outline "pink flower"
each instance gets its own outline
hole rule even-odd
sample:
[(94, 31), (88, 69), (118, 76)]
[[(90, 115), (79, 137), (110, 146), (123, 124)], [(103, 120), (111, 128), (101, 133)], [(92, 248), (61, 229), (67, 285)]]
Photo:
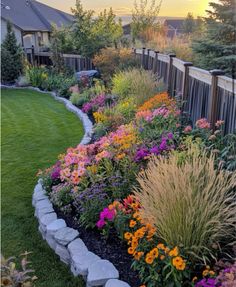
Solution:
[(207, 120), (206, 118), (201, 118), (203, 119), (198, 119), (200, 120), (196, 121), (196, 127), (202, 129), (209, 129), (210, 128), (210, 124)]
[(222, 120), (218, 120), (215, 124), (216, 127), (218, 128), (224, 124), (224, 121)]
[(96, 225), (99, 229), (104, 228), (102, 227), (106, 224), (104, 220), (102, 219), (100, 219), (96, 224)]
[(192, 127), (189, 125), (185, 127), (184, 132), (184, 133), (188, 133), (192, 131)]

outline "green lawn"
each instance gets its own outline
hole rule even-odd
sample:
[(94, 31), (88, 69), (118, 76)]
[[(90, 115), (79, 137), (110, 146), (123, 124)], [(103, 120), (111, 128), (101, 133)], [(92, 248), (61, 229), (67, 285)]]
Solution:
[(80, 141), (83, 135), (83, 128), (81, 123), (75, 115), (65, 109), (64, 105), (56, 101), (48, 95), (28, 90), (2, 90), (2, 112), (1, 116), (2, 122), (2, 128), (1, 132), (2, 140), (2, 170), (1, 174), (2, 178), (1, 186), (2, 194), (2, 253), (6, 257), (17, 255), (26, 251), (32, 251), (33, 253), (30, 258), (32, 262), (32, 266), (35, 270), (38, 278), (36, 287), (72, 287), (84, 286), (81, 280), (72, 276), (68, 268), (65, 264), (61, 263), (59, 259), (43, 240), (37, 230), (38, 226), (37, 221), (34, 216), (34, 210), (31, 204), (33, 190), (37, 181), (36, 174), (38, 170), (49, 166), (55, 162), (59, 154), (65, 151), (67, 147), (77, 145)]

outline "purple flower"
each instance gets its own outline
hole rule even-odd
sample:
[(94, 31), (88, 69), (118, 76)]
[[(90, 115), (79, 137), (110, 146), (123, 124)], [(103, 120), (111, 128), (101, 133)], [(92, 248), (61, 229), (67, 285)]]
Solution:
[(161, 143), (159, 147), (161, 151), (163, 151), (167, 149), (167, 142), (165, 138), (163, 138)]
[(173, 133), (169, 132), (171, 133), (168, 133), (167, 138), (171, 140), (173, 140), (173, 136), (174, 138)]
[(157, 155), (160, 153), (158, 147), (157, 146), (153, 146), (150, 150), (151, 153)]
[(150, 154), (147, 148), (143, 148), (139, 149), (136, 153), (135, 157), (135, 161), (139, 161), (141, 160)]
[(214, 278), (206, 278), (208, 279), (203, 279), (196, 284), (195, 283), (195, 287), (215, 287), (216, 285), (216, 279)]
[(60, 174), (61, 168), (60, 167), (56, 167), (52, 172), (51, 174), (51, 178), (52, 180), (56, 180), (60, 178)]

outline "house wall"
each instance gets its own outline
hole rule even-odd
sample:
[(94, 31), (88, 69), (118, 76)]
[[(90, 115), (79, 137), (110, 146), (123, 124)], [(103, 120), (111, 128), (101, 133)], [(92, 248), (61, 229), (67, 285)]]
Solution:
[[(3, 42), (6, 36), (7, 32), (7, 22), (3, 19), (1, 17), (1, 43)], [(17, 41), (18, 44), (22, 45), (22, 41), (21, 30), (19, 29), (14, 26), (13, 25), (13, 29), (15, 33)]]

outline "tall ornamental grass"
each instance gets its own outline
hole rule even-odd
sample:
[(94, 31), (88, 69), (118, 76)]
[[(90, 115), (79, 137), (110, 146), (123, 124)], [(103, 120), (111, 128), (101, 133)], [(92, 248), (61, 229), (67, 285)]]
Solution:
[(184, 247), (186, 254), (194, 261), (201, 259), (205, 262), (209, 259), (214, 257), (215, 252), (214, 248), (219, 247), (222, 242), (229, 244), (234, 244), (236, 235), (236, 195), (235, 191), (236, 183), (236, 172), (231, 173), (221, 170), (214, 170), (214, 156), (211, 154), (208, 158), (206, 152), (202, 152), (192, 145), (184, 156), (177, 153), (172, 153), (169, 157), (153, 158), (150, 162), (146, 170), (140, 173), (137, 178), (141, 188), (135, 190), (135, 195), (139, 197), (141, 205), (143, 208), (143, 216), (152, 220), (156, 226), (158, 236), (171, 246), (175, 246)]
[(155, 95), (156, 92), (162, 88), (162, 84), (158, 83), (157, 84), (157, 80), (154, 74), (149, 71), (146, 71), (142, 69), (129, 69), (129, 70), (121, 72), (116, 73), (112, 80), (113, 88), (112, 92), (118, 95), (122, 98), (132, 97), (137, 105), (141, 104), (150, 98)]

